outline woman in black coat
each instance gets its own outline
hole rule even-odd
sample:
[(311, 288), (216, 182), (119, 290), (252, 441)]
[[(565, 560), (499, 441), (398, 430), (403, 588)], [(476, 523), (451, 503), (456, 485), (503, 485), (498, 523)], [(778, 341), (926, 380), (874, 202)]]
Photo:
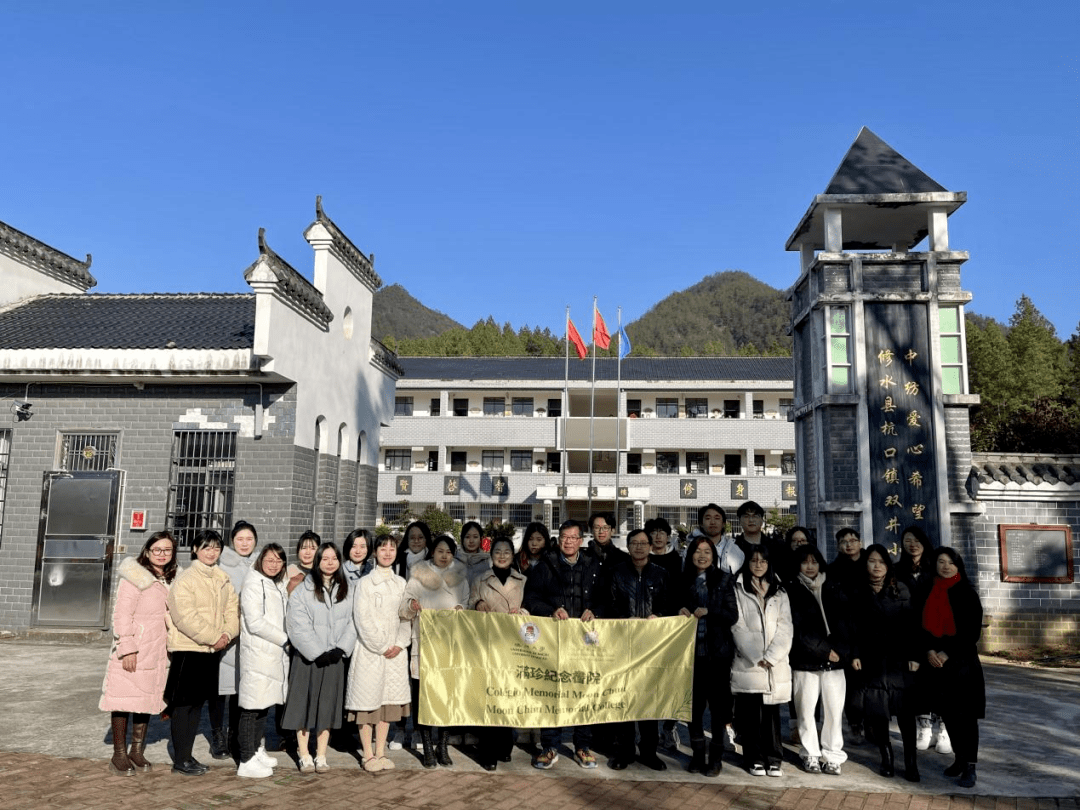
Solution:
[[(849, 602), (841, 587), (830, 579), (825, 571), (825, 560), (816, 546), (805, 544), (794, 550), (791, 559), (795, 576), (787, 587), (792, 616), (794, 635), (789, 660), (793, 676), (793, 700), (797, 711), (800, 751), (805, 771), (840, 775), (840, 766), (848, 758), (843, 749), (842, 716), (846, 691), (845, 666), (851, 662), (851, 632)], [(815, 717), (819, 700), (823, 709), (823, 725), (819, 736)]]
[[(731, 720), (733, 700), (730, 685), (730, 672), (735, 649), (731, 629), (738, 618), (733, 576), (716, 566), (716, 551), (709, 539), (703, 535), (694, 538), (686, 550), (686, 562), (678, 595), (681, 608), (678, 615), (696, 617), (698, 621), (693, 682), (692, 712), (689, 727), (692, 755), (688, 770), (714, 777), (721, 771), (725, 727)], [(708, 765), (705, 760), (705, 742), (703, 719), (706, 707), (710, 709), (712, 737)]]
[(921, 660), (917, 652), (916, 623), (909, 590), (893, 574), (891, 558), (884, 546), (876, 543), (863, 551), (868, 573), (865, 583), (852, 597), (852, 609), (855, 619), (855, 639), (852, 667), (862, 675), (863, 708), (868, 729), (881, 754), (880, 774), (889, 777), (894, 776), (894, 757), (889, 731), (889, 716), (896, 716), (903, 743), (906, 779), (915, 782), (920, 781), (916, 751), (913, 678)]
[(985, 717), (985, 684), (977, 647), (981, 632), (983, 612), (979, 595), (967, 576), (962, 558), (953, 548), (943, 547), (934, 552), (934, 580), (918, 613), (920, 624), (919, 646), (924, 656), (920, 679), (931, 708), (940, 715), (950, 731), (956, 761), (943, 772), (950, 777), (960, 776), (959, 786), (971, 788), (975, 785), (979, 739), (978, 720)]

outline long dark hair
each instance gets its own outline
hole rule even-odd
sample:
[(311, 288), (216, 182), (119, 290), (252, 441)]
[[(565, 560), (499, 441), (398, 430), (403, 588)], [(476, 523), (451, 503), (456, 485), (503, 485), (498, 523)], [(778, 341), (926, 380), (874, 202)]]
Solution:
[(311, 530), (308, 530), (301, 534), (296, 545), (296, 552), (299, 563), (299, 552), (306, 542), (313, 541), (317, 550), (322, 544), (321, 536), (317, 533)]
[(920, 573), (929, 570), (932, 576), (936, 572), (924, 566), (930, 562), (932, 558), (936, 561), (935, 546), (926, 533), (921, 527), (914, 525), (905, 528), (901, 533), (900, 554), (896, 566), (898, 571), (903, 574), (912, 573), (915, 569), (914, 561), (903, 545), (903, 535), (910, 534), (922, 545), (923, 549), (918, 566)]
[(483, 538), (484, 536), (483, 528), (477, 521), (468, 521), (463, 524), (459, 534), (460, 542), (460, 546), (464, 552), (465, 537), (469, 530), (475, 528), (480, 537), (480, 545), (475, 552), (465, 552), (468, 553), (477, 553), (482, 551)]
[(870, 554), (876, 552), (884, 562), (886, 567), (886, 571), (882, 590), (887, 590), (894, 595), (899, 592), (898, 583), (893, 562), (889, 553), (885, 546), (879, 543), (874, 543), (863, 550), (863, 556), (859, 562), (863, 564), (866, 575), (866, 581), (869, 582), (869, 576), (866, 567), (869, 561)]
[(706, 582), (711, 585), (711, 572), (715, 570), (719, 572), (717, 565), (718, 558), (716, 548), (705, 535), (701, 534), (694, 537), (689, 543), (686, 549), (683, 570), (684, 585), (692, 588), (699, 572), (693, 562), (693, 557), (700, 546), (706, 546), (711, 550), (713, 563), (706, 573)]
[(768, 545), (762, 544), (750, 545), (746, 550), (744, 562), (739, 574), (742, 586), (748, 594), (756, 594), (752, 584), (753, 575), (750, 570), (750, 563), (753, 556), (758, 555), (768, 564), (766, 572), (762, 579), (770, 585), (764, 598), (768, 599), (783, 588), (779, 577), (775, 569), (774, 564), (769, 561)]
[[(287, 558), (284, 550), (278, 543), (270, 543), (262, 548), (253, 566), (256, 571), (277, 583), (281, 582), (284, 578), (286, 574)], [(270, 553), (274, 553), (280, 558), (283, 564), (277, 575), (270, 577), (263, 569), (263, 564), (265, 557)]]
[(323, 583), (323, 575), (320, 569), (321, 561), (325, 553), (332, 551), (337, 557), (340, 566), (331, 576), (331, 587), (335, 597), (334, 601), (340, 603), (346, 599), (348, 592), (348, 581), (343, 572), (342, 565), (342, 555), (334, 542), (325, 542), (320, 545), (315, 554), (310, 575), (314, 585), (315, 596), (318, 601), (325, 604), (324, 594), (326, 589)]
[(520, 570), (524, 571), (528, 569), (530, 565), (531, 559), (529, 555), (528, 542), (532, 535), (538, 533), (544, 538), (544, 547), (540, 550), (539, 558), (541, 558), (549, 551), (553, 550), (555, 546), (548, 529), (543, 523), (534, 521), (528, 524), (524, 532), (517, 562)]
[(178, 571), (176, 540), (169, 531), (160, 531), (151, 535), (142, 548), (136, 560), (144, 568), (157, 577), (150, 560), (150, 548), (160, 540), (166, 539), (173, 543), (173, 553), (168, 563), (162, 567), (162, 577), (166, 583), (171, 583), (175, 577)]
[(366, 545), (367, 551), (365, 561), (372, 556), (374, 549), (372, 536), (368, 530), (361, 528), (357, 528), (348, 534), (344, 541), (342, 549), (342, 555), (345, 560), (349, 560), (352, 548), (358, 539), (363, 540)]
[(418, 520), (410, 523), (406, 528), (403, 537), (403, 541), (400, 547), (404, 548), (407, 552), (409, 543), (409, 537), (411, 530), (415, 527), (419, 528), (424, 536), (426, 548), (430, 548), (432, 537), (432, 533), (430, 527), (424, 521)]
[(941, 547), (934, 550), (931, 555), (933, 564), (932, 573), (936, 577), (936, 566), (938, 557), (942, 555), (947, 555), (957, 568), (962, 583), (970, 583), (963, 559), (959, 553), (954, 549), (950, 547)]

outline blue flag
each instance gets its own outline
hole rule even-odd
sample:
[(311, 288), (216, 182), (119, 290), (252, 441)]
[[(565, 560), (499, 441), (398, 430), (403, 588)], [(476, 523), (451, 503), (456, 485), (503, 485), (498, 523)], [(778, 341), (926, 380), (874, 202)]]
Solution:
[(631, 345), (624, 328), (620, 328), (619, 333), (619, 357), (623, 358), (629, 355), (631, 351)]

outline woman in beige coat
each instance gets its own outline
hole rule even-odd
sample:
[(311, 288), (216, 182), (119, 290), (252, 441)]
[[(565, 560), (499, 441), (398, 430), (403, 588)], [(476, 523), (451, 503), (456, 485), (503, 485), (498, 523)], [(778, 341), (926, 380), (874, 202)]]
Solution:
[(239, 633), (239, 613), (238, 598), (227, 573), (216, 566), (224, 544), (215, 530), (201, 530), (196, 534), (192, 547), (193, 564), (176, 578), (168, 597), (168, 648), (171, 655), (171, 664), (164, 697), (169, 707), (174, 754), (173, 771), (184, 775), (204, 775), (209, 769), (191, 756), (203, 704), (217, 695), (219, 654)]
[[(513, 544), (507, 539), (497, 539), (491, 544), (491, 568), (483, 573), (472, 585), (469, 601), (469, 607), (478, 611), (528, 615), (528, 611), (522, 607), (526, 577), (512, 567), (514, 556)], [(495, 771), (498, 761), (510, 762), (513, 745), (513, 730), (508, 727), (486, 727), (479, 730), (479, 761), (484, 770)]]

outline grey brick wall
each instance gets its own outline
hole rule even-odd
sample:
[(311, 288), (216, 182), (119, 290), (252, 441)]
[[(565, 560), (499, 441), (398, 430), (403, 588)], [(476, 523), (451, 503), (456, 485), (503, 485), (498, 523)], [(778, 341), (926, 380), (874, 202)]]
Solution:
[(362, 527), (373, 528), (376, 522), (377, 513), (378, 469), (375, 465), (358, 464), (357, 469), (355, 525)]
[(972, 466), (969, 408), (964, 407), (948, 407), (944, 408), (947, 476), (947, 486), (950, 501), (961, 502), (970, 500), (966, 490), (966, 482)]
[[(277, 541), (288, 547), (294, 537), (295, 484), (298, 450), (292, 445), (295, 422), (295, 390), (289, 386), (263, 386), (264, 421), (261, 439), (253, 437), (254, 407), (260, 393), (255, 385), (147, 385), (142, 391), (129, 383), (113, 385), (32, 385), (28, 396), (23, 385), (0, 387), (0, 396), (24, 396), (34, 403), (34, 418), (14, 424), (3, 531), (0, 541), (0, 629), (23, 632), (30, 628), (33, 575), (37, 552), (43, 475), (57, 466), (58, 437), (63, 432), (115, 431), (119, 436), (117, 466), (125, 472), (120, 521), (113, 571), (122, 558), (138, 551), (150, 533), (126, 529), (132, 508), (148, 509), (150, 532), (164, 527), (168, 503), (172, 440), (174, 428), (238, 429), (237, 458), (233, 519), (248, 519), (259, 528), (261, 542)], [(311, 523), (310, 473), (307, 482), (307, 521)]]
[(954, 515), (951, 522), (954, 544), (964, 557), (969, 576), (977, 585), (983, 602), (985, 627), (982, 643), (985, 650), (1003, 649), (1080, 640), (1080, 581), (1067, 584), (1002, 582), (998, 525), (1032, 523), (1070, 526), (1073, 538), (1073, 563), (1075, 575), (1080, 572), (1080, 501), (1036, 501), (1026, 498), (1022, 500), (986, 500), (984, 513), (980, 515)]
[(834, 406), (821, 410), (822, 432), (828, 438), (825, 445), (826, 499), (834, 501), (857, 501), (860, 495), (857, 444), (857, 419), (855, 406)]

